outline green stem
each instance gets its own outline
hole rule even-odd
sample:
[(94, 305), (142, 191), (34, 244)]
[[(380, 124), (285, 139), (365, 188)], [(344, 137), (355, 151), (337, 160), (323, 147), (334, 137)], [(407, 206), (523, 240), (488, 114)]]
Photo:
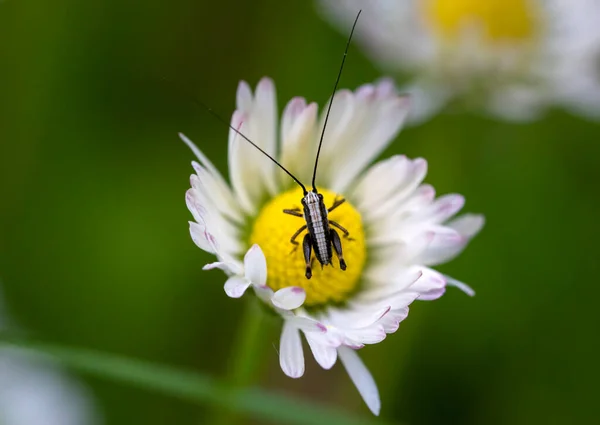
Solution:
[[(179, 369), (165, 365), (82, 348), (68, 347), (33, 341), (5, 334), (0, 331), (0, 352), (4, 349), (20, 350), (25, 354), (47, 354), (60, 364), (87, 375), (163, 395), (173, 397), (199, 405), (211, 405), (229, 409), (260, 423), (295, 425), (387, 425), (383, 420), (374, 417), (351, 414), (311, 401), (286, 395), (283, 391), (271, 392), (256, 387), (240, 388), (230, 388), (224, 383), (194, 370)], [(212, 424), (207, 421), (202, 423)]]
[[(232, 347), (226, 381), (230, 388), (236, 390), (250, 386), (254, 381), (260, 370), (263, 349), (266, 343), (265, 330), (268, 326), (266, 315), (262, 310), (258, 300), (254, 297), (248, 297), (237, 331), (236, 337)], [(208, 423), (219, 425), (232, 425), (239, 421), (240, 417), (233, 410), (216, 407), (209, 415), (210, 421), (202, 421)]]
[(251, 384), (258, 371), (262, 357), (262, 351), (265, 333), (266, 323), (266, 314), (262, 310), (258, 300), (254, 297), (249, 297), (246, 301), (246, 305), (238, 327), (238, 331), (230, 360), (230, 380), (233, 385), (237, 387), (242, 387)]

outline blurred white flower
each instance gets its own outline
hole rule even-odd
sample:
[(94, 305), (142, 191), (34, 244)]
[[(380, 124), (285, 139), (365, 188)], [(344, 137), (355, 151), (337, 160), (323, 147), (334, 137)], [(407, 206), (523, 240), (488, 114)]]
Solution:
[(537, 118), (552, 105), (559, 105), (575, 113), (594, 118), (600, 117), (600, 1), (590, 0), (318, 0), (325, 14), (343, 30), (353, 20), (358, 9), (363, 9), (361, 22), (356, 31), (356, 36), (367, 54), (385, 70), (414, 78), (405, 89), (414, 95), (415, 110), (408, 119), (418, 122), (428, 118), (454, 99), (473, 109), (482, 109), (491, 114), (505, 119), (522, 121)]
[[(40, 354), (36, 354), (15, 348), (0, 347), (0, 425), (84, 425), (99, 424), (97, 414), (90, 396), (83, 386), (64, 372), (48, 358)], [(0, 293), (0, 330), (3, 330), (7, 319), (3, 314), (2, 298)]]
[[(344, 197), (346, 201), (330, 212), (327, 217), (347, 229), (350, 237), (342, 238), (343, 254), (348, 268), (342, 272), (337, 262), (321, 268), (317, 263), (310, 280), (305, 277), (305, 262), (302, 248), (295, 250), (289, 239), (304, 223), (303, 218), (283, 213), (283, 209), (301, 208), (302, 190), (270, 161), (233, 131), (229, 135), (229, 170), (231, 187), (201, 151), (182, 134), (183, 139), (195, 153), (199, 161), (192, 164), (196, 172), (191, 178), (191, 187), (186, 194), (186, 203), (194, 218), (190, 225), (191, 236), (198, 247), (217, 256), (217, 262), (206, 265), (205, 269), (221, 268), (228, 276), (224, 291), (232, 298), (241, 297), (250, 286), (255, 294), (284, 319), (280, 345), (280, 364), (284, 373), (296, 379), (304, 374), (304, 361), (301, 334), (305, 337), (316, 361), (325, 369), (331, 368), (339, 357), (372, 413), (379, 414), (380, 398), (373, 378), (356, 353), (363, 345), (381, 342), (387, 334), (395, 332), (408, 313), (408, 305), (416, 299), (432, 300), (441, 296), (450, 283), (471, 293), (470, 288), (429, 268), (457, 256), (483, 225), (482, 215), (467, 215), (450, 220), (463, 206), (464, 197), (454, 194), (435, 199), (435, 190), (422, 182), (428, 168), (425, 160), (395, 156), (368, 167), (397, 135), (408, 111), (408, 99), (397, 95), (393, 84), (386, 80), (360, 87), (356, 91), (340, 90), (335, 96), (321, 155), (317, 177), (318, 192), (323, 195), (327, 208)], [(266, 78), (260, 81), (254, 94), (245, 82), (240, 83), (237, 94), (237, 107), (230, 124), (278, 159), (302, 181), (310, 181), (323, 117), (318, 117), (317, 105), (295, 97), (285, 107), (279, 128), (274, 83)]]

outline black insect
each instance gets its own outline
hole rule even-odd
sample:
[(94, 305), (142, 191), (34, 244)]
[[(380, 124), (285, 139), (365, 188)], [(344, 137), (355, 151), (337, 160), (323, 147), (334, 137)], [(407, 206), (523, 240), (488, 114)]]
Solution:
[(342, 245), (339, 234), (332, 226), (342, 231), (345, 237), (349, 239), (349, 233), (346, 229), (336, 222), (328, 219), (328, 214), (346, 201), (342, 198), (336, 198), (332, 206), (328, 208), (324, 205), (323, 195), (318, 192), (315, 183), (319, 157), (327, 123), (330, 113), (333, 101), (342, 72), (354, 30), (361, 12), (359, 11), (353, 24), (346, 46), (341, 64), (328, 106), (316, 156), (312, 179), (312, 190), (308, 190), (296, 177), (276, 160), (229, 123), (224, 120), (210, 108), (200, 102), (199, 103), (218, 119), (270, 159), (293, 179), (303, 189), (303, 196), (301, 200), (303, 211), (298, 208), (282, 210), (284, 213), (303, 218), (307, 222), (295, 232), (289, 241), (296, 246), (300, 244), (295, 240), (303, 231), (307, 230), (302, 243), (306, 268), (305, 275), (308, 280), (312, 277), (311, 257), (313, 250), (316, 258), (322, 266), (331, 264), (333, 250), (337, 254), (341, 270), (346, 270), (347, 266), (343, 256)]

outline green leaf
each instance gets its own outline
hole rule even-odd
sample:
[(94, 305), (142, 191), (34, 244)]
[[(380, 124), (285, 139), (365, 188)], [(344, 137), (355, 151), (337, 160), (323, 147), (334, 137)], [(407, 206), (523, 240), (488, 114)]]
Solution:
[(6, 338), (0, 335), (0, 348), (5, 347), (18, 348), (24, 351), (41, 352), (54, 357), (60, 364), (83, 373), (185, 400), (192, 403), (216, 405), (253, 418), (279, 424), (310, 425), (336, 425), (373, 424), (384, 425), (385, 421), (372, 417), (361, 417), (315, 403), (310, 401), (284, 395), (280, 393), (276, 394), (257, 388), (233, 388), (215, 379), (197, 372), (91, 350)]

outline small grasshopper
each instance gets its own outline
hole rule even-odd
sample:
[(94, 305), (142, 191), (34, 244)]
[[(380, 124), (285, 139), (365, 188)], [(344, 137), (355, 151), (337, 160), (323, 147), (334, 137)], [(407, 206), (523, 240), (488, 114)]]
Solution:
[(199, 102), (210, 113), (266, 156), (293, 179), (303, 189), (302, 208), (284, 209), (284, 213), (304, 219), (306, 223), (293, 234), (290, 241), (296, 248), (299, 244), (296, 239), (303, 231), (307, 230), (302, 243), (304, 257), (306, 265), (305, 277), (309, 280), (312, 276), (311, 257), (313, 250), (317, 259), (322, 266), (332, 264), (332, 249), (337, 253), (341, 270), (346, 270), (347, 266), (343, 256), (342, 245), (340, 237), (336, 230), (332, 226), (343, 232), (345, 238), (350, 240), (348, 231), (338, 223), (328, 219), (328, 214), (345, 202), (345, 198), (336, 198), (332, 206), (327, 208), (324, 203), (323, 195), (318, 192), (315, 182), (319, 157), (327, 123), (336, 91), (339, 83), (353, 33), (359, 18), (361, 11), (359, 11), (352, 26), (338, 74), (328, 106), (316, 156), (312, 179), (312, 190), (307, 190), (305, 186), (288, 170), (270, 155), (263, 150), (237, 129), (218, 115), (210, 108)]

